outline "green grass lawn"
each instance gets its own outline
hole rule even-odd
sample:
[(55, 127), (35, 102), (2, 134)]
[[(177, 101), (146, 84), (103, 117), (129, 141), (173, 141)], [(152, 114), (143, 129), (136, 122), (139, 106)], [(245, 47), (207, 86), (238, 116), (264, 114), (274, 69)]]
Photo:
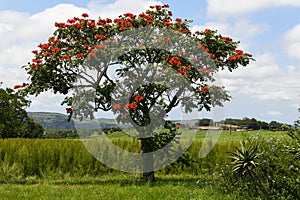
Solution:
[(215, 199), (234, 199), (229, 194), (225, 194), (217, 190), (213, 184), (210, 181), (200, 177), (194, 176), (174, 176), (159, 176), (156, 182), (150, 183), (142, 182), (138, 176), (130, 175), (112, 175), (99, 178), (91, 178), (60, 180), (46, 180), (20, 184), (4, 184), (0, 185), (0, 192), (2, 200), (11, 199), (17, 200), (32, 199), (50, 200), (57, 199), (121, 199), (140, 199), (144, 200), (171, 199)]

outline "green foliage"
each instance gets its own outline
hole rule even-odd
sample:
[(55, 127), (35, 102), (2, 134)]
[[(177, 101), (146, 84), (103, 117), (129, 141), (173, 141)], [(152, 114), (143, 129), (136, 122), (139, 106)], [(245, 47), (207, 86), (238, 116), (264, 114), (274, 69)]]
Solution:
[(231, 164), (233, 173), (235, 173), (242, 179), (253, 178), (255, 175), (255, 168), (259, 165), (256, 161), (259, 155), (258, 154), (258, 144), (254, 143), (251, 141), (248, 143), (242, 140), (241, 145), (241, 149), (237, 148), (236, 152), (230, 152), (230, 157), (232, 161)]
[[(253, 163), (244, 162), (246, 164), (234, 166), (233, 171), (227, 167), (223, 168), (222, 173), (222, 179), (224, 182), (224, 186), (227, 191), (240, 193), (245, 196), (249, 196), (253, 198), (261, 197), (259, 198), (278, 199), (282, 198), (287, 199), (299, 199), (300, 195), (300, 175), (299, 170), (300, 166), (299, 143), (298, 139), (288, 137), (265, 139), (262, 138), (258, 135), (254, 135), (250, 140), (252, 141), (248, 147), (248, 157), (252, 159)], [(251, 175), (246, 179), (243, 173), (235, 173), (236, 171)], [(241, 160), (242, 155), (238, 157), (233, 157), (237, 160)], [(247, 166), (247, 165), (252, 167), (246, 170), (243, 166)], [(241, 155), (240, 151), (238, 154)]]
[(42, 136), (44, 130), (43, 127), (39, 124), (35, 122), (29, 117), (28, 118), (27, 112), (23, 109), (29, 105), (29, 101), (25, 99), (21, 93), (17, 92), (9, 88), (4, 89), (0, 87), (0, 138), (12, 138), (16, 137), (31, 138), (37, 138)]

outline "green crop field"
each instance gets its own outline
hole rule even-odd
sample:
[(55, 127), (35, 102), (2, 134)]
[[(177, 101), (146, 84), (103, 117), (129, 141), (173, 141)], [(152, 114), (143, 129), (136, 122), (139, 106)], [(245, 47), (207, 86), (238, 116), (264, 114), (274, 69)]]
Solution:
[[(199, 158), (199, 151), (202, 145), (212, 145), (209, 141), (215, 139), (208, 136), (206, 131), (200, 131), (196, 135), (191, 146), (187, 152), (189, 159), (188, 164), (181, 162), (176, 162), (171, 165), (156, 171), (157, 181), (152, 183), (146, 182), (141, 179), (141, 174), (129, 174), (111, 169), (95, 159), (86, 149), (82, 142), (78, 139), (10, 139), (0, 140), (0, 191), (1, 199), (242, 199), (246, 196), (240, 196), (238, 192), (233, 193), (227, 188), (221, 187), (218, 180), (221, 171), (227, 167), (230, 162), (228, 155), (228, 151), (235, 151), (235, 147), (239, 146), (240, 141), (259, 137), (266, 141), (270, 141), (287, 138), (286, 132), (256, 131), (235, 132), (223, 131), (220, 137), (210, 153), (203, 158)], [(129, 151), (136, 151), (139, 146), (138, 141), (121, 133), (114, 133), (108, 136), (115, 144)], [(185, 130), (183, 137), (189, 138), (193, 132)]]

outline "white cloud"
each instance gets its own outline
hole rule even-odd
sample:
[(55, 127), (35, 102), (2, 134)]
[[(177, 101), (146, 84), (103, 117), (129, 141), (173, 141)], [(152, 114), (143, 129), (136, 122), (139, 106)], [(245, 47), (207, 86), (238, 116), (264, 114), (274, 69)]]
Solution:
[(250, 46), (250, 40), (254, 37), (261, 34), (270, 29), (270, 27), (268, 24), (264, 23), (255, 24), (250, 22), (251, 21), (247, 20), (241, 19), (243, 20), (239, 20), (232, 22), (226, 22), (214, 21), (208, 22), (203, 25), (196, 25), (192, 27), (192, 31), (195, 32), (196, 30), (200, 30), (200, 31), (208, 28), (214, 30), (218, 30), (218, 34), (219, 33), (223, 35), (227, 35), (231, 37), (235, 40), (241, 41), (241, 47), (244, 49)]
[(300, 37), (299, 39), (300, 31), (300, 24), (298, 24), (293, 27), (293, 28), (289, 30), (285, 33), (283, 39), (284, 37), (285, 45), (284, 43), (284, 48), (286, 52), (289, 57), (294, 58), (300, 60)]
[(276, 56), (270, 53), (267, 53), (256, 57), (257, 61), (253, 62), (247, 67), (241, 67), (237, 69), (232, 72), (220, 72), (224, 86), (231, 92), (240, 93), (251, 97), (258, 100), (275, 101), (287, 101), (291, 103), (291, 104), (299, 101), (300, 87), (299, 88), (300, 82), (300, 67), (288, 66), (284, 67), (280, 67), (275, 63), (276, 59)]
[(232, 16), (239, 16), (243, 15), (260, 10), (265, 8), (281, 6), (300, 6), (300, 1), (290, 0), (250, 0), (252, 1), (246, 0), (225, 0), (227, 1), (221, 0), (207, 0), (208, 10), (207, 8), (207, 13), (209, 17), (224, 18)]
[(267, 114), (271, 116), (276, 117), (280, 116), (283, 114), (279, 111), (268, 111)]
[(105, 1), (93, 0), (88, 3), (88, 8), (91, 12), (91, 16), (98, 17), (100, 16), (106, 18), (106, 17), (113, 18), (125, 13), (131, 12), (132, 13), (140, 13), (150, 7), (148, 6), (161, 4), (160, 2), (156, 1), (138, 0), (140, 1), (124, 0), (117, 0), (112, 3), (108, 4)]

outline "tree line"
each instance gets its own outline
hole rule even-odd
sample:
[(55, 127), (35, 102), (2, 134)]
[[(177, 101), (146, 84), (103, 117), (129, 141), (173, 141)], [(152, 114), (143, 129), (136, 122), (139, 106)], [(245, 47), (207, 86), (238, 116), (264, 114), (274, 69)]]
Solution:
[(225, 120), (217, 121), (213, 121), (213, 119), (206, 118), (200, 119), (196, 123), (195, 125), (198, 126), (211, 126), (216, 125), (216, 123), (220, 125), (231, 125), (238, 126), (241, 128), (255, 130), (271, 130), (275, 131), (280, 130), (287, 130), (291, 128), (293, 126), (291, 125), (276, 121), (267, 122), (255, 119), (256, 118), (251, 118), (245, 117), (242, 119), (226, 118)]

